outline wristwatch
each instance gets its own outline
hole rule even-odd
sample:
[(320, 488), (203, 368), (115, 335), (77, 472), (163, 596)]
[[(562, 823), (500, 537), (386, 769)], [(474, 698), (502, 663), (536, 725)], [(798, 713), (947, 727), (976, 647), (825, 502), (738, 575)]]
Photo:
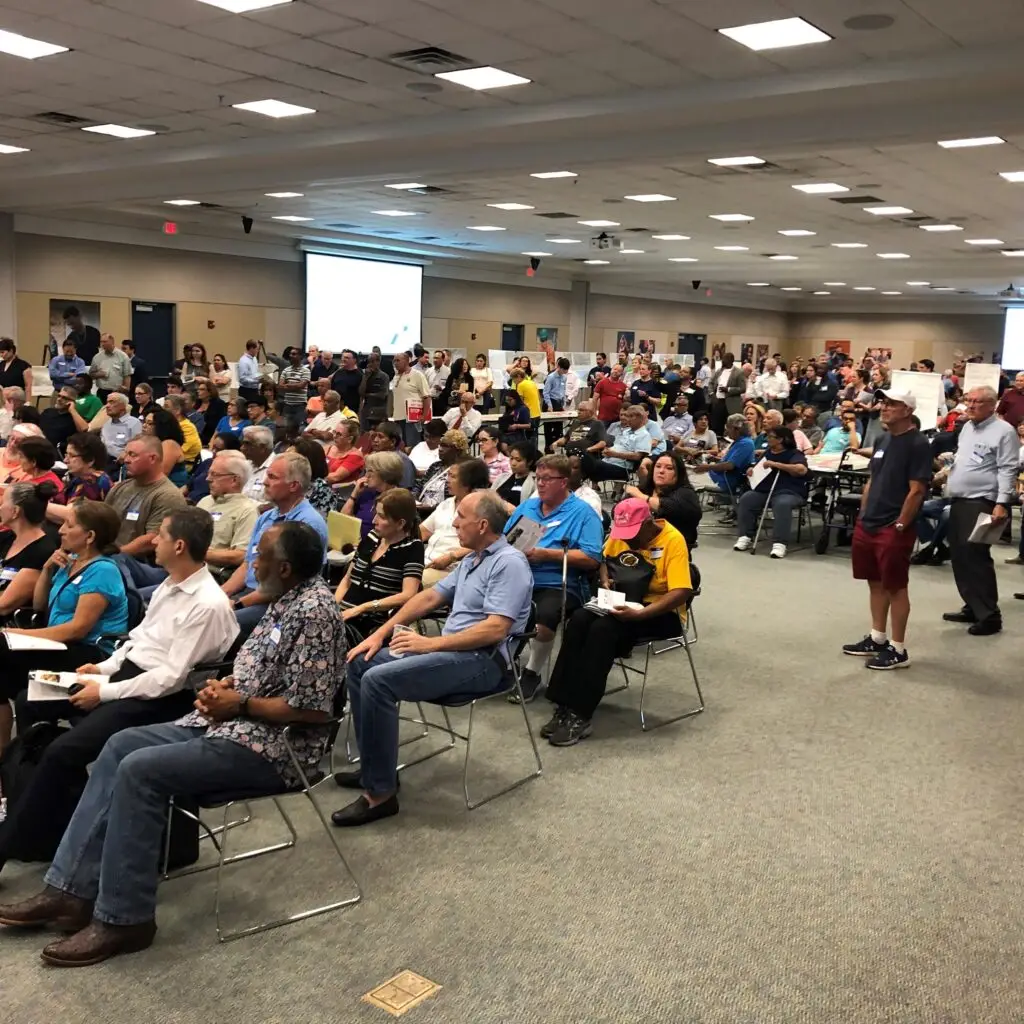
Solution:
[(903, 532), (906, 528), (905, 524), (899, 521), (898, 520), (895, 524), (895, 529), (899, 532)]

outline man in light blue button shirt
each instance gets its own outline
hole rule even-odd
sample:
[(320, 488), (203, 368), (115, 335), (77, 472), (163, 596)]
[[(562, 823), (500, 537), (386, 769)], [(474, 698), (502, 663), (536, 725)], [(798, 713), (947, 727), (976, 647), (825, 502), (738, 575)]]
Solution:
[(594, 467), (593, 476), (596, 480), (608, 479), (622, 481), (628, 480), (631, 469), (636, 469), (645, 457), (651, 454), (653, 447), (653, 441), (650, 434), (644, 425), (646, 413), (641, 406), (631, 406), (622, 410), (619, 417), (625, 420), (627, 426), (615, 437), (611, 447), (605, 451), (605, 457)]
[(259, 343), (254, 340), (248, 340), (245, 347), (245, 354), (240, 358), (237, 369), (238, 381), (238, 396), (247, 402), (259, 397), (259, 390), (261, 382), (261, 375), (257, 358)]
[(237, 620), (243, 634), (247, 634), (261, 618), (271, 598), (259, 590), (254, 567), (260, 540), (264, 532), (272, 526), (284, 521), (301, 521), (313, 528), (321, 538), (325, 554), (327, 546), (327, 526), (323, 517), (305, 497), (311, 482), (311, 469), (307, 458), (294, 452), (286, 452), (272, 459), (264, 477), (263, 492), (265, 500), (273, 503), (273, 507), (262, 513), (256, 522), (244, 561), (221, 587), (232, 598)]

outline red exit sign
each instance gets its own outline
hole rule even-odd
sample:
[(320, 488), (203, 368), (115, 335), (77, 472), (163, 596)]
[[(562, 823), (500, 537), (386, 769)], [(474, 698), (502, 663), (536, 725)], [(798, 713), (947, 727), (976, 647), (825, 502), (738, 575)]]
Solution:
[(178, 232), (178, 225), (174, 222), (164, 222), (163, 227), (163, 233), (167, 235), (176, 235)]

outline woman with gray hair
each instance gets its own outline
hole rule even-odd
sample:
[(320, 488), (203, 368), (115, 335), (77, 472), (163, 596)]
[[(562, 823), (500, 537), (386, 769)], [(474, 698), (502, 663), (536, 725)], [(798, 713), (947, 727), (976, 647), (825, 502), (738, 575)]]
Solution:
[(726, 419), (725, 436), (731, 443), (723, 456), (716, 462), (709, 464), (700, 464), (693, 466), (692, 471), (698, 474), (708, 473), (712, 484), (706, 489), (729, 495), (732, 501), (726, 516), (727, 521), (735, 521), (735, 499), (741, 490), (746, 488), (746, 472), (753, 465), (755, 458), (755, 443), (749, 435), (749, 425), (742, 414), (732, 414)]
[(403, 461), (396, 452), (375, 452), (367, 456), (365, 462), (365, 473), (356, 483), (355, 488), (343, 507), (341, 512), (359, 518), (362, 524), (361, 536), (365, 538), (372, 528), (377, 502), (381, 496), (389, 490), (400, 485), (404, 469)]

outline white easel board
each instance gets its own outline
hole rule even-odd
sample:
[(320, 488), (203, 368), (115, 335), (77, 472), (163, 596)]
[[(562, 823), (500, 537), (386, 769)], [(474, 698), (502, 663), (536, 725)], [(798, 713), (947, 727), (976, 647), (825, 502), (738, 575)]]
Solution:
[(945, 394), (941, 374), (932, 374), (908, 371), (893, 371), (890, 388), (894, 392), (913, 394), (917, 401), (916, 413), (924, 430), (935, 429), (935, 419), (940, 409), (945, 411)]
[(995, 364), (985, 363), (966, 363), (963, 379), (963, 391), (965, 395), (971, 390), (978, 387), (987, 386), (998, 392), (1001, 367)]

